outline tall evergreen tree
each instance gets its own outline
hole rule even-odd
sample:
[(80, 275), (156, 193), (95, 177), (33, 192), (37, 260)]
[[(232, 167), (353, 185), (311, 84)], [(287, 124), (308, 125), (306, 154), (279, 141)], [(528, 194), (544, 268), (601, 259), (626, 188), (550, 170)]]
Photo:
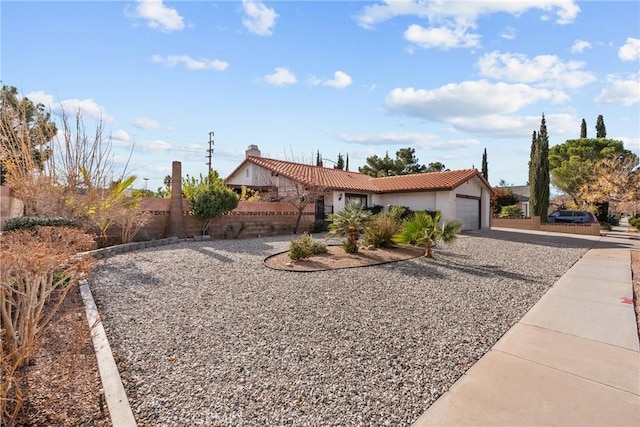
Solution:
[(542, 222), (546, 221), (548, 207), (549, 205), (549, 187), (550, 183), (549, 170), (549, 154), (548, 137), (545, 118), (543, 113), (539, 133), (533, 132), (532, 142), (529, 167), (530, 205), (530, 210), (533, 216), (539, 216)]
[(484, 177), (484, 178), (488, 180), (488, 171), (487, 152), (485, 147), (482, 159), (482, 174)]
[(338, 158), (336, 164), (334, 165), (334, 169), (344, 170), (344, 159), (340, 152), (338, 155)]
[(580, 138), (587, 138), (587, 127), (585, 119), (583, 117), (581, 125)]
[(323, 166), (322, 158), (320, 153), (318, 149), (317, 151), (316, 162), (316, 166)]
[(346, 160), (345, 169), (347, 171), (349, 171), (349, 157), (347, 152), (346, 156)]
[(546, 222), (549, 204), (550, 192), (550, 177), (549, 154), (549, 142), (545, 117), (543, 113), (542, 116), (540, 128), (538, 134), (538, 141), (537, 148), (539, 153), (538, 158), (539, 162), (537, 170), (536, 182), (537, 206), (537, 210), (536, 215), (539, 215), (542, 221)]
[(596, 128), (596, 138), (606, 138), (606, 127), (604, 123), (604, 120), (602, 115), (598, 115), (597, 119)]
[(529, 170), (528, 179), (528, 183), (531, 189), (535, 180), (535, 174), (533, 174), (534, 168), (534, 160), (535, 154), (537, 150), (537, 132), (534, 130), (532, 134), (532, 140), (530, 152)]

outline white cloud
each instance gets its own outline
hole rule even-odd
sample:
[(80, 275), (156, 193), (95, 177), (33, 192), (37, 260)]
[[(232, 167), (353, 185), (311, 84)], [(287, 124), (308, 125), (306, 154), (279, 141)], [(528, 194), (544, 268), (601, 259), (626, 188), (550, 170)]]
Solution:
[(117, 130), (111, 133), (111, 137), (116, 140), (126, 142), (131, 140), (130, 135), (124, 130)]
[(264, 80), (268, 83), (274, 85), (278, 85), (293, 84), (297, 83), (297, 79), (294, 73), (283, 67), (276, 67), (274, 73), (269, 75), (264, 76)]
[(259, 1), (243, 0), (242, 2), (244, 11), (246, 15), (242, 21), (243, 25), (252, 33), (262, 36), (271, 35), (276, 20), (278, 16), (274, 9), (269, 8)]
[(591, 43), (588, 42), (583, 40), (576, 40), (572, 46), (571, 48), (571, 52), (574, 53), (582, 53), (585, 49), (590, 48), (591, 48)]
[[(475, 134), (483, 134), (490, 135), (497, 138), (511, 138), (530, 137), (533, 131), (538, 130), (540, 126), (541, 116), (519, 116), (495, 114), (491, 114), (483, 117), (459, 117), (450, 121), (455, 129)], [(579, 126), (579, 121), (573, 115), (567, 114), (545, 114), (546, 121), (548, 130), (551, 130), (554, 135), (558, 135), (575, 133)]]
[(618, 56), (624, 61), (629, 61), (638, 60), (640, 57), (640, 39), (633, 38), (629, 37), (624, 45), (619, 48)]
[(467, 32), (467, 28), (459, 26), (456, 27), (448, 26), (425, 28), (419, 25), (413, 24), (405, 31), (404, 35), (405, 39), (425, 49), (432, 48), (439, 48), (447, 50), (453, 48), (470, 48), (480, 46), (480, 36), (476, 34), (471, 34)]
[(386, 98), (386, 107), (393, 112), (435, 121), (449, 121), (453, 118), (462, 117), (479, 117), (491, 114), (500, 114), (513, 113), (526, 106), (542, 100), (550, 100), (554, 98), (554, 93), (548, 90), (535, 88), (523, 84), (493, 83), (482, 80), (478, 81), (467, 81), (457, 84), (450, 84), (431, 90), (408, 88), (396, 88), (389, 93)]
[(156, 120), (146, 117), (138, 117), (134, 119), (133, 124), (136, 127), (140, 129), (147, 130), (158, 130), (162, 128), (162, 127)]
[(343, 134), (338, 136), (339, 139), (347, 143), (362, 145), (392, 145), (418, 147), (432, 150), (466, 148), (478, 144), (478, 140), (443, 140), (432, 134), (404, 132), (388, 132), (386, 133), (363, 135), (357, 135)]
[(578, 88), (595, 81), (596, 77), (592, 73), (581, 70), (585, 67), (585, 62), (575, 61), (562, 62), (556, 55), (540, 55), (530, 59), (525, 54), (509, 53), (502, 53), (495, 51), (484, 55), (479, 59), (477, 64), (482, 76), (510, 82), (531, 83), (536, 83), (546, 87), (569, 88)]
[(352, 84), (352, 78), (347, 74), (341, 71), (335, 71), (333, 79), (320, 79), (314, 76), (309, 79), (309, 83), (313, 85), (323, 85), (332, 87), (340, 89), (344, 88)]
[(500, 35), (503, 38), (508, 40), (512, 40), (516, 38), (516, 29), (510, 26), (507, 26)]
[(640, 102), (640, 74), (639, 74), (623, 80), (616, 77), (609, 77), (609, 85), (601, 90), (600, 94), (593, 101), (598, 104), (620, 104), (624, 106), (630, 106)]
[[(403, 1), (385, 0), (377, 4), (365, 6), (355, 18), (359, 26), (369, 29), (374, 28), (376, 24), (400, 16), (414, 16), (427, 19), (430, 27), (411, 25), (405, 33), (405, 38), (425, 48), (438, 47), (448, 49), (454, 47), (475, 47), (480, 45), (480, 35), (468, 33), (468, 29), (477, 27), (478, 20), (481, 16), (499, 13), (507, 13), (517, 16), (530, 10), (537, 9), (545, 12), (555, 12), (557, 24), (567, 24), (574, 21), (580, 10), (574, 0), (564, 0), (472, 1), (437, 1), (415, 0)], [(510, 37), (511, 32), (505, 32), (506, 38)], [(438, 45), (437, 41), (442, 41), (444, 45)], [(546, 15), (541, 19), (547, 19)]]
[(130, 17), (143, 19), (147, 21), (147, 26), (153, 29), (159, 30), (163, 32), (168, 32), (185, 29), (183, 18), (175, 9), (164, 6), (162, 0), (138, 0), (137, 5), (133, 11), (126, 10), (126, 14)]
[(86, 116), (107, 122), (111, 122), (114, 118), (105, 112), (104, 108), (96, 103), (91, 99), (70, 99), (54, 102), (53, 96), (42, 91), (35, 91), (27, 94), (26, 97), (33, 101), (35, 103), (40, 103), (42, 104), (53, 113), (60, 114), (64, 113), (70, 115), (75, 115), (78, 111), (84, 116)]
[(188, 70), (208, 70), (223, 71), (230, 65), (227, 62), (216, 59), (212, 60), (202, 58), (198, 60), (192, 58), (186, 55), (171, 55), (166, 57), (166, 58), (159, 55), (153, 55), (151, 59), (154, 62), (163, 64), (167, 67), (174, 67), (181, 63), (185, 65)]

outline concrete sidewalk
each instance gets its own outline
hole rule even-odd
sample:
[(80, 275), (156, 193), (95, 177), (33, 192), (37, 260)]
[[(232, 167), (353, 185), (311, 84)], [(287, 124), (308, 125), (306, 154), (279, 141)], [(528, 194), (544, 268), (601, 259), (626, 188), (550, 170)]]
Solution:
[(633, 302), (630, 249), (640, 249), (637, 240), (604, 236), (594, 241), (594, 247), (557, 281), (533, 308), (515, 325), (472, 367), (414, 423), (413, 427), (442, 426), (640, 426), (640, 348)]

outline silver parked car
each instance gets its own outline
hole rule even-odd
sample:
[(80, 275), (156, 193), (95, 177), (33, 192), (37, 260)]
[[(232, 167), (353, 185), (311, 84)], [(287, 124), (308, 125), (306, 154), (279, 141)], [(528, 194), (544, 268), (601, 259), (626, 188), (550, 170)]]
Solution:
[(596, 217), (593, 213), (587, 211), (581, 210), (559, 210), (554, 212), (547, 217), (547, 222), (550, 223), (597, 223), (598, 221)]

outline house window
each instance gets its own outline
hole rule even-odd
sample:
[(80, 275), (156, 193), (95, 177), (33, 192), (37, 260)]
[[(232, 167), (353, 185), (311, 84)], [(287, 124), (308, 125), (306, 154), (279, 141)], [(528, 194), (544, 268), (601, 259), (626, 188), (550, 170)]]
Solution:
[(247, 168), (246, 171), (246, 177), (249, 177), (249, 168)]
[(363, 207), (367, 207), (367, 196), (365, 195), (355, 194), (351, 194), (347, 193), (346, 195), (345, 193), (345, 203), (348, 204), (353, 201), (359, 202)]

